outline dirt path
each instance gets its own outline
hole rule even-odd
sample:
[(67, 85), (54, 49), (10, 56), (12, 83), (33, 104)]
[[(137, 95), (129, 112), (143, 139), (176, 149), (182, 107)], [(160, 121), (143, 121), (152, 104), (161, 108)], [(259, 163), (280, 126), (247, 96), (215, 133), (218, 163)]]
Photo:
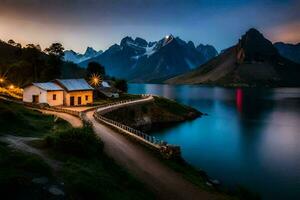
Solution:
[(62, 164), (58, 161), (50, 159), (44, 152), (27, 144), (27, 142), (28, 142), (39, 139), (40, 138), (24, 137), (20, 137), (9, 135), (5, 135), (7, 136), (0, 137), (0, 140), (9, 144), (9, 147), (25, 152), (33, 154), (38, 156), (44, 160), (48, 165), (56, 171), (60, 168), (61, 168)]
[(163, 164), (154, 156), (139, 145), (127, 139), (123, 136), (109, 128), (95, 121), (93, 117), (93, 111), (87, 112), (87, 118), (92, 122), (96, 134), (101, 138), (104, 143), (104, 149), (106, 153), (116, 160), (116, 162), (125, 167), (132, 173), (134, 174), (151, 189), (156, 193), (159, 199), (186, 200), (193, 200), (200, 199), (205, 200), (218, 199), (222, 199), (222, 197), (201, 190), (181, 177), (181, 175), (172, 170)]
[(45, 110), (38, 110), (40, 111), (44, 114), (50, 115), (54, 115), (70, 123), (74, 128), (78, 128), (83, 127), (83, 123), (79, 118), (69, 114), (57, 112)]

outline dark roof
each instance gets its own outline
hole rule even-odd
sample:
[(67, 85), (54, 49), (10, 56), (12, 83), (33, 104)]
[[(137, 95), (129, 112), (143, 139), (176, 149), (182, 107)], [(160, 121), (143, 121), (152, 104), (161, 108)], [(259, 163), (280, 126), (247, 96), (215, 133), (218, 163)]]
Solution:
[(97, 90), (101, 92), (117, 93), (121, 92), (117, 89), (113, 87), (98, 87)]
[(89, 90), (93, 90), (93, 88), (87, 83), (85, 79), (56, 79), (55, 81), (62, 87), (68, 91), (72, 91)]

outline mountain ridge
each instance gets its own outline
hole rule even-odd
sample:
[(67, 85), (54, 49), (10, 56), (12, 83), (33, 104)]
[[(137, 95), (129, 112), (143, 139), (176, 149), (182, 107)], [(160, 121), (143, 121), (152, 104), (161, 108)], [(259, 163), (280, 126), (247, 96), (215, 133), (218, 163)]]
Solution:
[(76, 52), (72, 50), (65, 50), (64, 53), (65, 53), (64, 57), (64, 61), (68, 61), (77, 64), (86, 60), (90, 59), (99, 55), (104, 52), (102, 50), (98, 51), (97, 51), (91, 47), (87, 47), (85, 53), (81, 54)]
[(300, 85), (298, 78), (300, 67), (295, 63), (281, 56), (277, 50), (270, 41), (265, 38), (260, 32), (252, 28), (247, 31), (239, 40), (237, 44), (225, 50), (216, 57), (191, 72), (172, 78), (166, 81), (166, 83), (175, 84), (211, 84), (227, 86), (289, 86)]
[(277, 42), (273, 44), (277, 49), (278, 51), (281, 55), (282, 56), (288, 59), (300, 64), (300, 43), (296, 44), (293, 44), (281, 42)]
[[(122, 39), (119, 44), (115, 44), (111, 46), (99, 56), (89, 59), (79, 63), (79, 66), (86, 67), (88, 63), (93, 61), (98, 62), (105, 66), (108, 73), (113, 76), (117, 76), (135, 82), (157, 82), (157, 80), (163, 80), (188, 71), (203, 63), (217, 55), (217, 52), (213, 46), (202, 45), (203, 49), (197, 49), (192, 41), (187, 42), (171, 35), (169, 35), (158, 41), (151, 42), (139, 37), (134, 38), (127, 36)], [(201, 52), (205, 50), (205, 54)], [(210, 48), (207, 51), (206, 48)]]

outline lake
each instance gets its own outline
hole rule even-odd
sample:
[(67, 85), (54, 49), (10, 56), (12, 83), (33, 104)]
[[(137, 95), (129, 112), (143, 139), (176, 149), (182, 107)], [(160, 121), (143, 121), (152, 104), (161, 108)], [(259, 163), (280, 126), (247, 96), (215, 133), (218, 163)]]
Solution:
[(194, 120), (182, 123), (152, 134), (169, 143), (181, 146), (183, 158), (192, 165), (207, 172), (209, 176), (220, 181), (228, 187), (240, 185), (260, 194), (263, 200), (280, 200), (284, 199), (291, 200), (300, 200), (300, 88), (287, 88), (265, 89), (254, 88), (240, 89), (232, 89), (217, 87), (189, 86), (176, 86), (153, 84), (129, 84), (129, 93), (140, 94), (148, 93), (167, 97), (191, 106), (209, 115)]

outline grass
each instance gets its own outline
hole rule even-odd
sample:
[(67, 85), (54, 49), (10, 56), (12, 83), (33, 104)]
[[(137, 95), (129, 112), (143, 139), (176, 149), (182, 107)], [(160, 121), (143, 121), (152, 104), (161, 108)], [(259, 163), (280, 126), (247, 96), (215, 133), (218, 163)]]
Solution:
[(194, 119), (201, 116), (201, 112), (200, 112), (195, 109), (166, 98), (154, 96), (154, 101), (149, 102), (132, 106), (123, 107), (118, 109), (111, 112), (106, 113), (104, 116), (110, 119), (114, 120), (131, 127), (148, 133), (152, 132), (156, 130), (160, 130), (164, 128), (173, 126), (180, 122)]
[(154, 97), (155, 100), (155, 104), (171, 113), (175, 114), (176, 115), (187, 115), (191, 112), (200, 113), (200, 112), (193, 108), (182, 104), (178, 103), (175, 101), (162, 97)]
[(93, 132), (92, 128), (88, 126), (81, 128), (73, 128), (62, 130), (57, 131), (45, 137), (45, 146), (59, 152), (66, 154), (83, 158), (89, 158), (96, 157), (100, 154), (102, 154), (103, 145), (101, 141)]
[(125, 100), (134, 100), (141, 99), (141, 95), (137, 95), (124, 93), (121, 93), (119, 98), (103, 98), (101, 97), (94, 99), (94, 104), (97, 105), (103, 105), (108, 103), (112, 103)]
[(51, 170), (46, 163), (42, 161), (39, 157), (33, 155), (25, 154), (21, 152), (13, 150), (7, 146), (3, 143), (0, 143), (0, 192), (2, 197), (6, 197), (10, 199), (41, 199), (45, 197), (45, 191), (42, 187), (37, 185), (32, 182), (32, 179), (42, 177), (47, 177), (48, 179), (52, 179), (52, 175)]
[(153, 199), (152, 194), (139, 182), (136, 179), (103, 153), (103, 144), (95, 135), (90, 127), (83, 127), (85, 128), (71, 129), (56, 132), (49, 136), (46, 136), (44, 141), (40, 144), (38, 146), (49, 152), (49, 155), (57, 160), (63, 162), (63, 167), (59, 174), (65, 183), (66, 189), (72, 198), (77, 199), (91, 199), (96, 196), (98, 196), (102, 199)]
[(98, 159), (87, 159), (89, 160), (75, 158), (73, 159), (69, 159), (65, 162), (64, 167), (61, 173), (64, 180), (67, 186), (67, 188), (74, 197), (79, 197), (83, 199), (92, 199), (97, 196), (101, 197), (101, 199), (146, 199), (153, 199), (152, 194), (148, 192), (140, 182), (139, 182), (111, 160), (107, 157), (103, 156)]
[(153, 194), (146, 189), (143, 184), (138, 181), (121, 166), (117, 165), (114, 161), (107, 157), (103, 151), (103, 144), (90, 127), (86, 127), (75, 129), (71, 127), (68, 123), (61, 120), (56, 120), (51, 116), (45, 116), (36, 111), (28, 109), (18, 104), (8, 102), (0, 101), (0, 133), (5, 134), (11, 134), (21, 136), (32, 136), (44, 138), (30, 143), (34, 148), (38, 148), (46, 153), (51, 159), (62, 162), (62, 168), (54, 173), (50, 167), (42, 160), (38, 157), (34, 155), (12, 150), (7, 144), (0, 142), (0, 191), (2, 196), (6, 196), (12, 199), (49, 199), (53, 198), (45, 188), (32, 182), (33, 178), (47, 177), (51, 183), (55, 184), (64, 183), (64, 189), (67, 199), (93, 199), (96, 197), (112, 200), (117, 199), (154, 199)]
[(53, 116), (46, 116), (37, 111), (25, 108), (24, 106), (15, 103), (9, 102), (4, 101), (0, 99), (0, 134), (10, 134), (20, 136), (28, 136), (41, 137), (52, 132), (54, 130), (61, 130), (71, 127), (68, 123), (62, 120), (57, 119)]

